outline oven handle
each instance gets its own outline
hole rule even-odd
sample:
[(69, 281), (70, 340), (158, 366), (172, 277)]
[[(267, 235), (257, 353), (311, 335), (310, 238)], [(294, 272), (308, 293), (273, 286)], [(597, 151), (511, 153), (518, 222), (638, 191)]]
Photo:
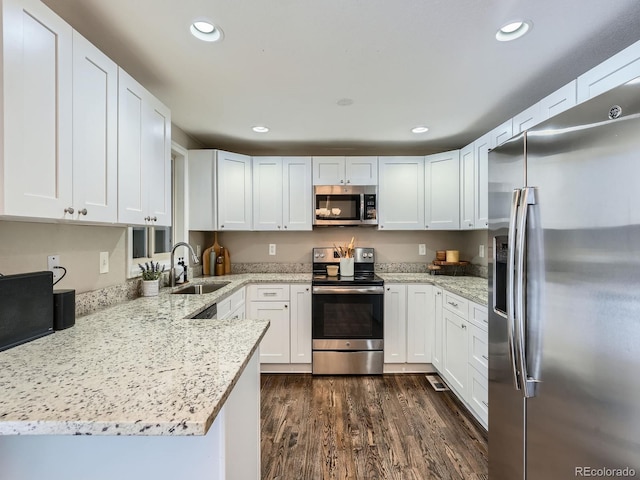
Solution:
[(377, 294), (382, 295), (384, 292), (384, 286), (313, 286), (312, 293), (315, 294), (372, 294), (376, 295)]

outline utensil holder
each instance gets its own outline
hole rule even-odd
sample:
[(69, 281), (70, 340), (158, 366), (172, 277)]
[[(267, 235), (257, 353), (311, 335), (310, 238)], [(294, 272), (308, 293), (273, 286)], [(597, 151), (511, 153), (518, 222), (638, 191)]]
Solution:
[(142, 293), (143, 297), (156, 296), (159, 294), (159, 280), (142, 280)]
[(340, 275), (344, 277), (352, 277), (354, 274), (354, 259), (352, 258), (341, 258), (340, 261)]

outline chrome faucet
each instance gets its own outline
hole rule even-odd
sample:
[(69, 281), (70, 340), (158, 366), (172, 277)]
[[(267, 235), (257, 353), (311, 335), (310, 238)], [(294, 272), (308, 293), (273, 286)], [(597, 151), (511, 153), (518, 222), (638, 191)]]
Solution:
[(184, 242), (178, 242), (173, 246), (171, 250), (170, 265), (170, 283), (171, 287), (175, 287), (175, 274), (174, 257), (176, 248), (180, 246), (184, 246), (189, 249), (194, 263), (198, 265), (199, 261), (198, 258), (193, 249), (188, 243)]

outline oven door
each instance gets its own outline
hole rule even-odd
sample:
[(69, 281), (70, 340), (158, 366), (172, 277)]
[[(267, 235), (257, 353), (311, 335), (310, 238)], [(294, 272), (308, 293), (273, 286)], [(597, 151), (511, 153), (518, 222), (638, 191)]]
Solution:
[(383, 287), (378, 285), (374, 286), (364, 286), (350, 285), (348, 286), (314, 286), (312, 298), (312, 332), (314, 343), (318, 340), (350, 339), (355, 340), (383, 340)]

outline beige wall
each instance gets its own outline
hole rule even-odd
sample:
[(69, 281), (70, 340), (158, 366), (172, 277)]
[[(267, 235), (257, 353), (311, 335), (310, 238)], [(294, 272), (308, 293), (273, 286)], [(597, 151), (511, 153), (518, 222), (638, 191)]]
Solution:
[[(484, 243), (486, 251), (486, 231), (418, 232), (387, 231), (385, 232), (367, 228), (322, 228), (307, 232), (220, 232), (218, 241), (223, 246), (229, 248), (232, 262), (247, 263), (275, 262), (280, 263), (311, 263), (310, 251), (313, 246), (330, 246), (334, 243), (339, 244), (347, 244), (354, 235), (356, 246), (370, 246), (376, 248), (377, 263), (430, 263), (435, 257), (435, 251), (442, 249), (459, 249), (461, 259), (485, 266), (487, 258), (478, 258), (479, 245)], [(213, 243), (213, 235), (209, 232), (192, 232), (190, 238), (195, 247), (201, 240), (202, 251)], [(426, 245), (427, 254), (423, 256), (418, 255), (418, 246), (421, 242)], [(268, 248), (271, 243), (276, 244), (276, 256), (268, 256)]]
[(176, 125), (172, 123), (171, 125), (172, 131), (171, 136), (173, 141), (181, 146), (186, 149), (197, 149), (205, 147), (200, 141), (189, 135)]
[[(67, 274), (63, 280), (57, 284), (55, 288), (73, 288), (79, 293), (119, 284), (125, 282), (126, 248), (126, 228), (110, 226), (91, 226), (4, 221), (0, 221), (0, 273), (7, 274), (47, 270), (47, 256), (55, 254), (60, 255), (60, 265), (67, 269)], [(109, 252), (109, 274), (99, 274), (99, 252)]]

